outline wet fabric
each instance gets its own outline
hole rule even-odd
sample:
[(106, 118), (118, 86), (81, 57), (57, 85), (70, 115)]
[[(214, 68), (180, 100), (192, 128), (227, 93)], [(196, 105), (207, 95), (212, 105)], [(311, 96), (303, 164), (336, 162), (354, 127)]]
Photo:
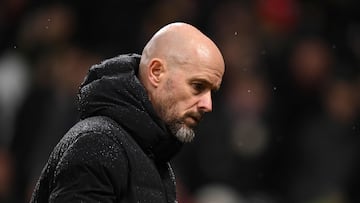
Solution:
[(140, 60), (140, 55), (131, 55), (123, 55), (107, 60), (100, 64), (92, 66), (79, 91), (79, 107), (81, 119), (77, 124), (68, 131), (55, 148), (42, 172), (33, 195), (31, 202), (138, 202), (151, 203), (176, 202), (175, 185), (175, 177), (168, 161), (180, 150), (182, 144), (172, 135), (167, 127), (156, 114), (148, 98), (145, 90), (137, 78), (138, 67)]

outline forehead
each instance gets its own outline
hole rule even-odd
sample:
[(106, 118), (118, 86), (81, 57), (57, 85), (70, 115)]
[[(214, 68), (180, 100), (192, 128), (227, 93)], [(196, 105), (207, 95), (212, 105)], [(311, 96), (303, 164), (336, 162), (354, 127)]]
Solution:
[(207, 41), (201, 43), (193, 42), (191, 46), (186, 46), (185, 51), (180, 53), (178, 52), (173, 53), (170, 50), (168, 55), (170, 60), (175, 67), (174, 69), (177, 69), (181, 71), (183, 76), (188, 80), (197, 80), (205, 82), (210, 85), (212, 89), (218, 89), (220, 86), (224, 72), (224, 62), (222, 56), (220, 52), (215, 45)]

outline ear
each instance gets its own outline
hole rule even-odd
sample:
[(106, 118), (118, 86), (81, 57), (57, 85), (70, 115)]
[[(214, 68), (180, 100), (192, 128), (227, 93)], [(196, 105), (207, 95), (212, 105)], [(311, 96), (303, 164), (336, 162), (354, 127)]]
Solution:
[(148, 69), (148, 77), (150, 82), (154, 87), (158, 87), (165, 72), (165, 66), (164, 62), (161, 59), (155, 58), (150, 61)]

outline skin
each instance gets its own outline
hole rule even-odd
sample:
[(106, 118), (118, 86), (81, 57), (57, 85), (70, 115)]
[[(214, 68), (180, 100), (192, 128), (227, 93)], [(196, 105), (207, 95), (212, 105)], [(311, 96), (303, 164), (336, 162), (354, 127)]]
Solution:
[(222, 54), (215, 44), (215, 43), (193, 26), (185, 23), (172, 23), (159, 30), (150, 40), (144, 48), (141, 59), (139, 73), (140, 80), (147, 91), (150, 100), (155, 110), (160, 117), (167, 124), (178, 139), (183, 142), (188, 142), (192, 140), (194, 136), (192, 129), (199, 123), (204, 113), (212, 112), (212, 102), (211, 93), (219, 89), (224, 72), (224, 62)]

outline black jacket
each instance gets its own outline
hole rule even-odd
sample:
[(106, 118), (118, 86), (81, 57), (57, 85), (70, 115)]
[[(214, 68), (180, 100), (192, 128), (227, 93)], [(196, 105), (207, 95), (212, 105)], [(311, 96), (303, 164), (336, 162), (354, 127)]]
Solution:
[(156, 114), (149, 100), (145, 90), (137, 78), (137, 74), (140, 57), (139, 55), (123, 55), (110, 59), (92, 67), (80, 88), (79, 101), (81, 120), (75, 126), (71, 128), (56, 146), (43, 170), (34, 192), (31, 202), (132, 202), (155, 203), (176, 202), (175, 189), (175, 177), (170, 166), (169, 161), (181, 147), (181, 143), (171, 134), (169, 130)]

